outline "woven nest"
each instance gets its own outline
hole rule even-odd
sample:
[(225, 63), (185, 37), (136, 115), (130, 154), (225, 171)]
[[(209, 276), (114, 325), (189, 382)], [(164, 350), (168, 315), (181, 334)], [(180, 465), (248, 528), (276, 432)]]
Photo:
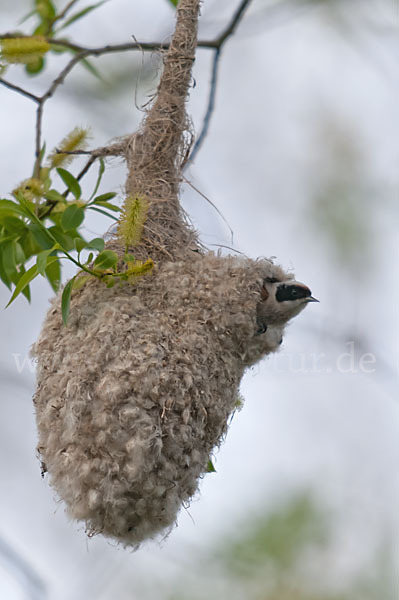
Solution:
[[(38, 447), (43, 464), (58, 495), (66, 503), (68, 515), (86, 523), (88, 534), (102, 533), (131, 546), (173, 527), (179, 508), (194, 495), (214, 448), (219, 445), (226, 431), (228, 420), (237, 405), (239, 383), (245, 368), (280, 346), (283, 324), (271, 326), (264, 335), (257, 335), (257, 314), (260, 303), (268, 301), (262, 294), (262, 283), (268, 278), (284, 281), (292, 277), (270, 261), (220, 256), (203, 250), (183, 214), (178, 199), (181, 171), (191, 144), (190, 124), (185, 108), (195, 50), (199, 0), (181, 0), (178, 7), (176, 31), (167, 55), (158, 92), (140, 131), (121, 144), (128, 165), (127, 196), (142, 195), (149, 199), (149, 208), (140, 243), (128, 249), (141, 259), (153, 258), (155, 265), (152, 274), (110, 289), (94, 278), (72, 295), (68, 327), (62, 324), (59, 296), (54, 300), (34, 350), (38, 363), (38, 378), (35, 404), (39, 438)], [(117, 235), (108, 245), (122, 255), (125, 249)]]
[(265, 335), (257, 335), (256, 311), (263, 279), (267, 277), (289, 278), (271, 262), (219, 256), (210, 253), (204, 256), (191, 255), (180, 261), (165, 262), (153, 276), (143, 278), (135, 285), (109, 289), (95, 280), (75, 294), (67, 328), (63, 327), (58, 298), (49, 313), (35, 351), (39, 359), (38, 384), (35, 402), (39, 436), (39, 449), (44, 465), (59, 496), (67, 503), (69, 516), (86, 521), (89, 534), (102, 533), (133, 545), (174, 525), (179, 508), (197, 491), (199, 478), (206, 471), (211, 452), (223, 439), (229, 417), (237, 405), (239, 384), (245, 368), (279, 347), (282, 326), (270, 327)]

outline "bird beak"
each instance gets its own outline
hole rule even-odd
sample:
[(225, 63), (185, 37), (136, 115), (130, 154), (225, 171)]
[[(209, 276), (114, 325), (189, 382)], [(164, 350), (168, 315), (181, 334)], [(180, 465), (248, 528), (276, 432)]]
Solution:
[(305, 299), (309, 302), (320, 302), (320, 301), (312, 296), (309, 297)]

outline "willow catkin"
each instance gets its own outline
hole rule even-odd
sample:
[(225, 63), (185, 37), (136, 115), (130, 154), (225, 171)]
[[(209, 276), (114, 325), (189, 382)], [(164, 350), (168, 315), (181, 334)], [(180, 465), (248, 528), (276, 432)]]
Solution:
[[(271, 326), (259, 336), (257, 318), (259, 304), (268, 300), (262, 293), (264, 280), (286, 281), (292, 277), (270, 261), (218, 255), (204, 250), (185, 220), (178, 199), (181, 172), (190, 144), (190, 125), (185, 108), (195, 50), (199, 0), (179, 0), (176, 29), (165, 63), (157, 94), (140, 130), (121, 145), (128, 167), (126, 199), (147, 198), (148, 207), (140, 241), (128, 250), (141, 259), (151, 258), (156, 262), (153, 272), (131, 284), (107, 288), (95, 278), (72, 294), (68, 327), (63, 326), (59, 298), (55, 298), (33, 351), (38, 363), (35, 405), (39, 438), (38, 447), (43, 464), (58, 495), (66, 503), (68, 515), (86, 523), (88, 534), (102, 533), (130, 546), (172, 528), (181, 506), (193, 496), (214, 448), (219, 445), (226, 431), (229, 418), (237, 404), (239, 383), (245, 369), (280, 346), (284, 323)], [(107, 245), (122, 256), (128, 234), (118, 235)]]

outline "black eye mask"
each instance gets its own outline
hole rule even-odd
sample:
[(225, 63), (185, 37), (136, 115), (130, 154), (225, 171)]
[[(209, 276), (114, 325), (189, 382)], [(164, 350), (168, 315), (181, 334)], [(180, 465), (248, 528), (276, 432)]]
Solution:
[(276, 293), (276, 298), (277, 302), (289, 301), (293, 301), (298, 299), (305, 298), (311, 296), (311, 291), (307, 287), (295, 284), (288, 285), (286, 284), (282, 284), (278, 286)]

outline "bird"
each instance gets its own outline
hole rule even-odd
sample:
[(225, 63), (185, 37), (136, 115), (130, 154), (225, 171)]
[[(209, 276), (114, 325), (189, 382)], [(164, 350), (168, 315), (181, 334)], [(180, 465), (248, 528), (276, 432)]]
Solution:
[(319, 300), (312, 296), (310, 288), (303, 283), (292, 279), (283, 281), (275, 277), (268, 277), (264, 279), (261, 291), (261, 300), (257, 305), (257, 324), (258, 328), (256, 334), (261, 335), (265, 334), (271, 325), (283, 326), (291, 319), (296, 316), (311, 302), (319, 302)]

